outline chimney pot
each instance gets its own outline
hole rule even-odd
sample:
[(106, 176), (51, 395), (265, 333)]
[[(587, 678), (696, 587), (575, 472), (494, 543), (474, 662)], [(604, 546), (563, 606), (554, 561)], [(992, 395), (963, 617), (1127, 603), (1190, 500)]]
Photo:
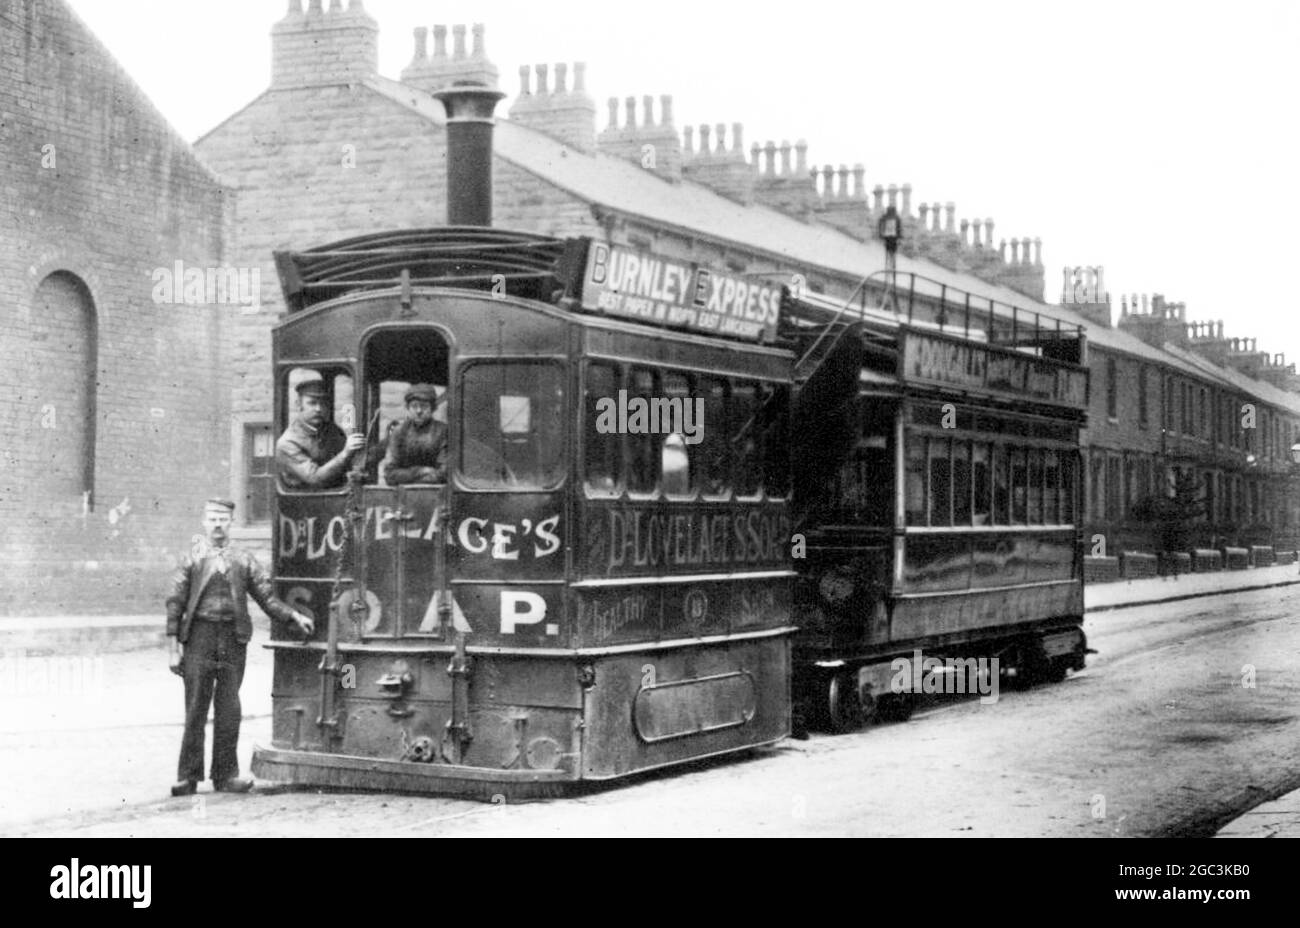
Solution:
[(1020, 265), (1020, 248), (1021, 240), (1018, 238), (1013, 238), (1010, 240), (1011, 252), (1011, 264), (1016, 265)]
[(726, 153), (725, 138), (726, 128), (725, 124), (720, 122), (715, 125), (715, 138), (716, 152), (720, 157)]
[(300, 15), (303, 13), (302, 0), (290, 0), (287, 13), (290, 15)]
[(888, 206), (892, 208), (897, 208), (897, 203), (898, 187), (894, 184), (890, 184), (888, 187)]
[(432, 30), (434, 39), (434, 45), (433, 58), (438, 59), (446, 57), (446, 39), (447, 29), (445, 25), (435, 25)]
[(783, 140), (780, 147), (781, 161), (781, 166), (780, 173), (784, 176), (788, 176), (792, 173), (791, 160), (791, 146), (788, 140)]
[(586, 92), (585, 81), (586, 62), (574, 62), (573, 94), (583, 94)]
[(653, 97), (650, 95), (644, 95), (642, 99), (643, 119), (643, 124), (648, 127), (656, 125), (653, 115), (654, 111), (653, 106)]
[(972, 245), (978, 249), (983, 249), (984, 245), (983, 236), (983, 224), (981, 220), (975, 219), (972, 223), (972, 232), (973, 236)]
[(882, 212), (884, 209), (884, 189), (882, 185), (878, 184), (873, 188), (874, 212)]
[(1041, 252), (1042, 242), (1041, 238), (1035, 236), (1034, 241), (1034, 266), (1042, 266)]
[(629, 96), (625, 98), (625, 128), (631, 130), (637, 127), (636, 114), (636, 102), (634, 96)]
[(946, 220), (946, 231), (950, 233), (955, 233), (955, 202), (949, 201), (945, 204)]
[(342, 11), (341, 0), (331, 0), (329, 11), (331, 13), (340, 12)]
[(688, 154), (693, 154), (694, 150), (694, 126), (687, 125), (683, 128), (684, 146), (684, 152)]
[(1001, 239), (999, 245), (999, 258), (1004, 265), (1008, 262), (1008, 243), (1006, 239)]
[(550, 96), (549, 72), (548, 65), (544, 64), (536, 64), (534, 68), (536, 76), (536, 92), (537, 96)]
[(742, 161), (744, 156), (743, 133), (743, 124), (739, 122), (732, 123), (732, 144), (731, 149)]
[(673, 127), (673, 97), (670, 95), (660, 95), (660, 125), (666, 127)]
[(902, 215), (910, 217), (912, 213), (911, 207), (912, 185), (909, 183), (904, 183), (901, 188), (901, 211)]
[(764, 147), (764, 152), (766, 164), (764, 173), (770, 176), (776, 174), (776, 146), (773, 140), (768, 140)]
[(990, 218), (985, 218), (985, 237), (988, 247), (992, 247), (994, 239), (994, 221)]
[(321, 0), (310, 0), (307, 12), (310, 15), (318, 15), (322, 14), (322, 4)]
[(814, 173), (820, 173), (822, 180), (823, 197), (826, 199), (834, 199), (837, 194), (835, 187), (834, 171), (831, 165), (827, 164), (822, 167), (820, 172), (814, 171)]
[(859, 163), (854, 165), (852, 172), (853, 180), (853, 195), (858, 199), (866, 199), (866, 192), (864, 186), (864, 178), (865, 166)]
[(796, 171), (800, 176), (804, 176), (807, 172), (807, 164), (806, 160), (808, 145), (805, 139), (798, 139), (795, 145), (796, 159)]
[(429, 55), (427, 49), (428, 31), (427, 27), (421, 26), (414, 29), (415, 48), (414, 55), (414, 62), (424, 63)]
[(520, 88), (520, 96), (531, 96), (531, 70), (529, 66), (525, 65), (519, 66)]
[(456, 24), (452, 26), (454, 51), (452, 56), (456, 59), (464, 59), (466, 56), (466, 28), (464, 24)]
[(485, 57), (485, 43), (484, 39), (485, 31), (485, 26), (481, 23), (477, 23), (472, 26), (472, 55), (476, 58), (481, 58)]
[(700, 124), (698, 129), (699, 139), (699, 155), (706, 157), (711, 156), (713, 152), (710, 140), (710, 127), (706, 124)]
[(614, 96), (607, 99), (608, 119), (608, 129), (613, 130), (618, 129), (618, 100)]
[(567, 63), (557, 63), (555, 66), (555, 80), (554, 93), (559, 94), (567, 94), (568, 90), (568, 86)]
[(919, 220), (920, 226), (923, 231), (928, 231), (929, 211), (929, 205), (923, 202), (918, 207)]
[(964, 218), (960, 220), (960, 238), (963, 245), (970, 244), (968, 233), (970, 228), (970, 221)]

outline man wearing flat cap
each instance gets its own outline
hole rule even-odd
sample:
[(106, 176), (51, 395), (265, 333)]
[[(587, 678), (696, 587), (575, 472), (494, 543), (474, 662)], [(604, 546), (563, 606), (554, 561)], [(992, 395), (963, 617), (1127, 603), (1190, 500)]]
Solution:
[(299, 384), (296, 389), (298, 394), (297, 415), (277, 441), (276, 458), (282, 480), (288, 487), (323, 489), (339, 487), (344, 483), (349, 462), (365, 445), (365, 436), (357, 432), (347, 435), (329, 419), (327, 408), (327, 389), (322, 379), (312, 379)]
[(391, 433), (381, 471), (385, 481), (389, 485), (420, 483), (442, 483), (446, 476), (446, 441), (447, 425), (433, 418), (434, 410), (446, 400), (445, 391), (440, 397), (435, 387), (428, 384), (414, 384), (404, 396), (408, 415)]
[(184, 679), (186, 718), (178, 768), (178, 781), (171, 789), (173, 796), (192, 795), (203, 776), (205, 728), (210, 704), (213, 708), (213, 746), (210, 775), (215, 791), (248, 792), (253, 780), (240, 777), (237, 752), (241, 713), (239, 690), (244, 673), (247, 644), (253, 632), (245, 598), (250, 594), (266, 613), (278, 620), (293, 623), (304, 636), (313, 632), (313, 620), (278, 600), (266, 571), (249, 551), (228, 544), (234, 502), (212, 498), (205, 503), (203, 521), (205, 536), (196, 536), (192, 548), (176, 568), (166, 602), (170, 670)]

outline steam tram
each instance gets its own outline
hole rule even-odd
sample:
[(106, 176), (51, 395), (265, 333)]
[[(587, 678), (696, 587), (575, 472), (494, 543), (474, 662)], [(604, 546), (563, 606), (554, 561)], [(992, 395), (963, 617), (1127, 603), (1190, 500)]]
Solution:
[[(278, 258), (290, 312), (273, 334), (277, 430), (288, 424), (294, 387), (305, 378), (324, 380), (336, 423), (366, 432), (370, 448), (380, 444), (409, 384), (426, 382), (447, 393), (448, 479), (442, 485), (382, 485), (374, 452), (357, 457), (345, 486), (320, 490), (277, 488), (273, 538), (278, 595), (318, 620), (313, 641), (274, 637), (272, 746), (256, 749), (252, 768), (259, 777), (298, 783), (515, 797), (552, 792), (565, 781), (595, 780), (775, 742), (791, 732), (792, 581), (787, 428), (794, 353), (771, 345), (781, 296), (778, 285), (756, 284), (578, 239), (567, 242), (482, 228), (449, 228), (361, 238)], [(658, 310), (632, 294), (642, 276), (638, 263), (689, 308), (696, 283), (730, 293), (742, 285), (752, 312), (708, 320), (732, 334), (707, 336), (632, 319)]]

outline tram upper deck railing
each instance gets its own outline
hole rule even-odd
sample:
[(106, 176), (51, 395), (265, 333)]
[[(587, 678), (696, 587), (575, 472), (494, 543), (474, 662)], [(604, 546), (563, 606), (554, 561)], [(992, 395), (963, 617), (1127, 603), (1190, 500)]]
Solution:
[(791, 295), (782, 312), (788, 332), (824, 330), (838, 322), (862, 322), (885, 328), (895, 328), (904, 324), (1027, 353), (1046, 359), (1076, 364), (1084, 363), (1084, 327), (1024, 307), (974, 293), (916, 273), (882, 270), (866, 277), (846, 301), (815, 294)]

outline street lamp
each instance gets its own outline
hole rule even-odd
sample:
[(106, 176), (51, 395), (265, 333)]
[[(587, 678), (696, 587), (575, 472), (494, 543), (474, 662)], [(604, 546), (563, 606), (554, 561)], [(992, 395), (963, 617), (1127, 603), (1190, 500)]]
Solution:
[(896, 255), (898, 243), (902, 236), (902, 227), (900, 218), (895, 206), (889, 205), (879, 220), (877, 228), (878, 235), (885, 244), (886, 254), (886, 268), (892, 271), (896, 266)]

